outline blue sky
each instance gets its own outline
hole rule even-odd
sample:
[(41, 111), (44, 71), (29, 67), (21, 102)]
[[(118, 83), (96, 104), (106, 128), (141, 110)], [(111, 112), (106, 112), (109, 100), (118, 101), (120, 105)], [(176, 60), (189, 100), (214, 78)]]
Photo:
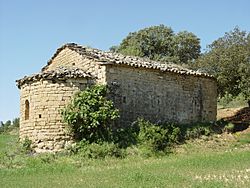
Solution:
[(192, 32), (201, 39), (202, 49), (215, 40), (234, 28), (237, 24), (242, 30), (250, 31), (250, 0), (150, 0), (88, 0), (0, 0), (0, 68), (1, 72), (0, 77), (0, 121), (5, 121), (19, 116), (19, 91), (15, 84), (15, 80), (39, 71), (58, 48), (64, 43), (73, 42), (80, 44), (87, 45), (104, 50), (108, 50), (110, 46), (119, 44), (124, 37), (130, 32), (136, 31), (145, 27), (162, 24), (169, 26), (176, 32), (186, 30)]

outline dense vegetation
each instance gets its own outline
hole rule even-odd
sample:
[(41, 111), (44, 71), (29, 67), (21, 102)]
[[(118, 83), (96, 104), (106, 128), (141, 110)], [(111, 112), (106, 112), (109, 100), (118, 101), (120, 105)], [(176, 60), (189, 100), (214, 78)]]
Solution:
[(241, 94), (250, 102), (250, 33), (243, 31), (236, 27), (231, 31), (227, 33), (222, 37), (216, 40), (210, 45), (208, 47), (207, 51), (198, 58), (196, 62), (192, 66), (197, 69), (208, 72), (208, 73), (212, 74), (217, 78), (218, 84), (219, 97), (235, 97)]
[(120, 45), (111, 47), (110, 50), (121, 53), (125, 55), (130, 55), (135, 56), (146, 57), (152, 60), (167, 62), (184, 63), (184, 64), (197, 59), (200, 54), (200, 43), (199, 38), (190, 32), (184, 31), (175, 34), (171, 28), (163, 25), (153, 26), (148, 28), (142, 29), (137, 32), (132, 32), (122, 41)]

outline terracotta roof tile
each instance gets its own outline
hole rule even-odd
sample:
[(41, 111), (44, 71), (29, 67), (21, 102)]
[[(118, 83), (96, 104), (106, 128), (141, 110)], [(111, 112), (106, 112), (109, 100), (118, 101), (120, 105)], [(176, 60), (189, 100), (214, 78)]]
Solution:
[(68, 69), (61, 67), (60, 68), (53, 70), (49, 71), (45, 71), (29, 76), (25, 76), (24, 78), (17, 80), (16, 80), (18, 88), (24, 84), (26, 83), (35, 81), (43, 79), (46, 80), (54, 80), (52, 79), (64, 80), (68, 78), (91, 78), (91, 75), (82, 70), (77, 68), (73, 69)]
[(107, 52), (92, 48), (81, 46), (74, 43), (68, 43), (57, 49), (56, 53), (53, 56), (48, 62), (46, 66), (41, 69), (45, 71), (48, 66), (52, 63), (52, 61), (63, 49), (68, 48), (74, 51), (83, 56), (85, 56), (89, 58), (94, 59), (99, 62), (100, 62), (105, 65), (106, 64), (123, 64), (135, 67), (140, 67), (152, 69), (157, 69), (163, 72), (172, 72), (180, 74), (192, 75), (205, 77), (214, 78), (213, 76), (206, 73), (192, 70), (188, 69), (176, 64), (170, 63), (164, 63), (150, 60), (146, 58), (142, 58), (131, 56), (125, 56), (121, 54), (111, 52)]

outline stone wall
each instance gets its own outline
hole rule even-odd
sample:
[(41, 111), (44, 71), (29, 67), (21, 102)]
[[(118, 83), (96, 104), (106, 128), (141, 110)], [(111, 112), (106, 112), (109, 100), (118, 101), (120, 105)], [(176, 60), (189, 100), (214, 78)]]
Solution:
[(80, 90), (84, 90), (88, 84), (88, 80), (83, 78), (82, 79), (61, 81), (42, 80), (27, 84), (21, 85), (21, 94), (20, 107), (21, 111), (20, 118), (20, 139), (22, 140), (26, 138), (26, 137), (32, 141), (36, 152), (55, 151), (61, 150), (68, 143), (72, 142), (71, 137), (67, 132), (65, 125), (62, 121), (60, 111), (70, 100), (74, 93)]
[(104, 71), (102, 69), (105, 67), (100, 67), (100, 65), (92, 59), (81, 55), (78, 53), (68, 48), (66, 48), (59, 52), (59, 53), (52, 61), (50, 65), (45, 69), (48, 70), (48, 71), (57, 69), (60, 67), (68, 68), (68, 67), (72, 69), (73, 68), (77, 68), (81, 69), (86, 72), (91, 74), (94, 78), (100, 77)]
[(202, 77), (178, 74), (167, 72), (161, 72), (157, 70), (131, 67), (132, 66), (118, 65), (119, 66), (111, 65), (106, 65), (106, 78), (107, 82), (113, 89), (112, 97), (121, 114), (120, 123), (124, 124), (128, 124), (140, 117), (142, 117), (153, 122), (164, 121), (183, 123), (190, 123), (200, 121), (212, 121), (216, 120), (216, 109), (217, 87), (216, 82), (214, 79)]

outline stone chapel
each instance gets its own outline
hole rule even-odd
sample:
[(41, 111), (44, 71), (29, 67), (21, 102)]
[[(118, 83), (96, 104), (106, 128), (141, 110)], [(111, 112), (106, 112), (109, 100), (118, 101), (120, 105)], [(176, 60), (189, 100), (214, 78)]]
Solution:
[(125, 56), (117, 53), (107, 52), (78, 45), (73, 43), (69, 43), (64, 45), (58, 49), (52, 57), (39, 73), (17, 80), (17, 85), (20, 90), (20, 140), (27, 138), (32, 141), (36, 152), (40, 152), (59, 151), (72, 142), (71, 136), (67, 133), (65, 124), (62, 120), (60, 111), (68, 104), (71, 98), (76, 92), (80, 91), (93, 84), (107, 84), (112, 91), (110, 96), (113, 101), (115, 106), (120, 110), (120, 116), (119, 123), (125, 125), (129, 125), (139, 117), (142, 117), (153, 122), (169, 122), (186, 123), (215, 121), (217, 108), (217, 83), (215, 78), (208, 74), (183, 68), (182, 66), (170, 63), (162, 63), (138, 57)]

